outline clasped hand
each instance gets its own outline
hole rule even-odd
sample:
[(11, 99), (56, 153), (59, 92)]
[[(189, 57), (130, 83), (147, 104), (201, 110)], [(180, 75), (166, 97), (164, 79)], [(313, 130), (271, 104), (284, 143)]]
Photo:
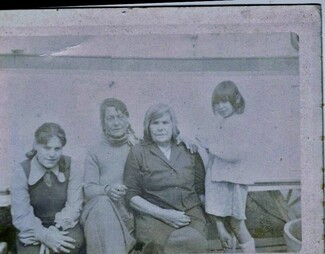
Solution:
[(55, 227), (51, 225), (48, 229), (45, 245), (49, 247), (51, 249), (56, 253), (60, 253), (61, 252), (66, 253), (70, 253), (70, 249), (74, 249), (75, 247), (74, 242), (75, 244), (75, 240), (67, 235), (69, 231), (61, 231)]
[(175, 228), (180, 228), (186, 226), (190, 224), (191, 220), (189, 216), (185, 215), (185, 212), (175, 210), (171, 209), (164, 209), (162, 214), (161, 219), (162, 220), (169, 225)]
[(126, 194), (127, 187), (125, 185), (119, 184), (118, 185), (110, 186), (106, 191), (107, 195), (114, 201), (116, 202), (122, 200)]

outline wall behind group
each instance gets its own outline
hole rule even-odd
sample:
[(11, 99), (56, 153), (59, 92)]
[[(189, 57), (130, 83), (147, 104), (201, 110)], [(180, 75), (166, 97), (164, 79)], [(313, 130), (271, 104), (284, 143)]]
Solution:
[[(0, 187), (9, 186), (9, 181), (14, 165), (25, 159), (24, 154), (32, 148), (34, 131), (44, 122), (57, 122), (65, 129), (68, 141), (63, 153), (70, 155), (82, 164), (87, 147), (98, 140), (101, 134), (99, 115), (99, 107), (104, 98), (117, 97), (127, 104), (130, 115), (130, 121), (137, 135), (142, 138), (144, 115), (149, 106), (159, 102), (168, 103), (173, 107), (177, 115), (179, 128), (184, 135), (191, 137), (195, 137), (201, 127), (209, 128), (213, 119), (210, 100), (213, 89), (220, 82), (224, 80), (232, 80), (237, 84), (246, 101), (245, 117), (256, 132), (256, 138), (260, 142), (254, 142), (256, 153), (252, 160), (256, 161), (256, 168), (248, 169), (247, 177), (263, 182), (296, 180), (300, 180), (300, 135), (299, 76), (290, 74), (284, 75), (263, 74), (255, 72), (128, 72), (73, 70), (59, 70), (21, 69), (17, 70), (6, 70), (2, 76), (2, 86), (6, 100), (1, 103), (5, 108), (1, 111), (5, 120), (1, 125), (1, 138), (2, 142)], [(263, 167), (258, 169), (259, 161), (263, 161)]]

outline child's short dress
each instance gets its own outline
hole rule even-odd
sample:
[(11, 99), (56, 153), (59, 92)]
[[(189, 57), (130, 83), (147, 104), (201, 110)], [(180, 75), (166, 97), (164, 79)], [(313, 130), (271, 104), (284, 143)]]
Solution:
[[(247, 159), (250, 143), (245, 135), (246, 130), (242, 115), (234, 115), (224, 119), (217, 120), (214, 124), (213, 129), (215, 132), (209, 135), (202, 142), (203, 146), (198, 149), (206, 167), (205, 192), (205, 209), (207, 213), (217, 216), (222, 217), (230, 216), (240, 220), (246, 219), (245, 213), (248, 185), (253, 183), (247, 175)], [(203, 139), (199, 137), (200, 141)]]

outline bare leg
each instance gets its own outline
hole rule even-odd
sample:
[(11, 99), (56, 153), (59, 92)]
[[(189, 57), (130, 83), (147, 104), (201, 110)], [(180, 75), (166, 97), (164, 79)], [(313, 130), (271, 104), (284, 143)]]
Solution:
[(218, 233), (220, 241), (221, 241), (222, 247), (224, 250), (232, 248), (234, 243), (233, 242), (233, 237), (230, 231), (226, 229), (224, 218), (220, 217), (214, 217)]
[(255, 253), (255, 245), (254, 240), (250, 234), (247, 228), (244, 220), (239, 220), (232, 217), (230, 221), (231, 228), (236, 237), (237, 238), (244, 253)]

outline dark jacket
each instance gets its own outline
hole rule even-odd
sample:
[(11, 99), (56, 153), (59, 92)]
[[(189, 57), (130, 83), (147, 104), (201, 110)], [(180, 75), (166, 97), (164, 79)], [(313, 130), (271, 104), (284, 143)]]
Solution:
[(181, 211), (186, 211), (201, 204), (199, 195), (204, 193), (204, 188), (205, 172), (203, 162), (198, 154), (192, 154), (182, 145), (172, 144), (170, 161), (167, 159), (155, 143), (142, 142), (131, 149), (126, 162), (124, 176), (125, 185), (128, 187), (127, 196), (128, 201), (135, 196), (139, 196), (156, 205), (162, 208), (171, 209), (175, 209)]

